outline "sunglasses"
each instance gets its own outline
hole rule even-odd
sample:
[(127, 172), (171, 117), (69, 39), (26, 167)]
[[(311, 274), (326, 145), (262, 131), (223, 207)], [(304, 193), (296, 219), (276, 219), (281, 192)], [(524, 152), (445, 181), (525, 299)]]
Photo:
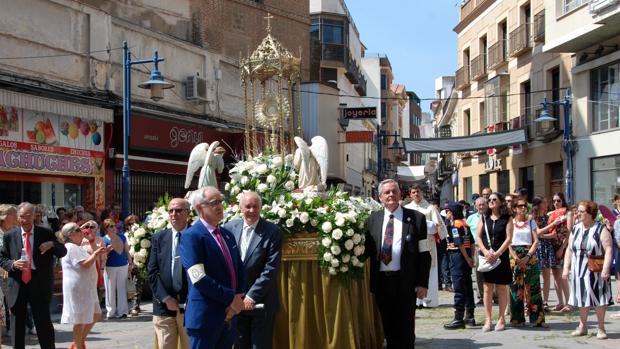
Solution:
[(491, 202), (495, 202), (500, 200), (497, 198), (490, 198), (489, 201)]
[(557, 199), (552, 201), (555, 203), (562, 203), (562, 200), (561, 199)]
[(524, 204), (520, 204), (515, 206), (518, 208), (524, 208), (528, 206)]
[(96, 227), (94, 226), (90, 226), (90, 225), (88, 226), (84, 226), (80, 229), (86, 230), (91, 229), (96, 229)]
[(183, 208), (179, 208), (181, 209), (169, 209), (168, 212), (170, 214), (177, 213), (181, 213), (187, 210)]

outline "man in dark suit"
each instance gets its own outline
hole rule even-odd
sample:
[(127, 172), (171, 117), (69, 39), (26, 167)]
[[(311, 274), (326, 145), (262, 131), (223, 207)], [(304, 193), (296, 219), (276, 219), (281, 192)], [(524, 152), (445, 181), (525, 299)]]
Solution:
[(230, 349), (237, 337), (235, 316), (243, 309), (243, 266), (240, 258), (238, 246), (232, 233), (226, 229), (218, 226), (223, 217), (223, 196), (216, 187), (207, 187), (196, 190), (191, 196), (191, 201), (200, 219), (181, 235), (181, 253), (182, 263), (190, 279), (185, 324), (190, 340), (191, 349), (208, 349), (223, 348)]
[(366, 238), (365, 252), (371, 262), (370, 285), (370, 291), (375, 294), (375, 299), (381, 315), (383, 327), (388, 349), (405, 348), (413, 348), (415, 341), (415, 307), (416, 297), (422, 299), (426, 297), (431, 259), (427, 243), (427, 227), (425, 217), (422, 213), (399, 206), (401, 194), (397, 181), (388, 179), (381, 182), (379, 186), (379, 197), (385, 209), (371, 213), (366, 223), (368, 230)]
[[(20, 226), (11, 230), (3, 236), (3, 245), (0, 254), (0, 266), (9, 272), (7, 300), (11, 311), (11, 332), (13, 348), (19, 349), (25, 347), (25, 326), (27, 303), (31, 306), (40, 347), (44, 349), (55, 348), (55, 337), (49, 309), (52, 294), (54, 262), (54, 256), (60, 258), (66, 255), (67, 251), (64, 245), (58, 242), (53, 232), (46, 228), (34, 226), (34, 216), (35, 206), (27, 201), (18, 205), (18, 222)], [(27, 260), (21, 259), (22, 249), (26, 252)]]
[[(236, 242), (240, 248), (240, 252), (245, 274), (245, 283), (242, 288), (245, 294), (243, 311), (237, 319), (237, 327), (241, 336), (235, 345), (235, 349), (268, 349), (272, 347), (273, 328), (276, 313), (280, 308), (277, 284), (277, 275), (281, 257), (282, 237), (279, 227), (272, 223), (260, 218), (262, 203), (260, 196), (254, 192), (246, 192), (241, 196), (240, 207), (243, 218), (232, 221), (223, 226), (234, 234)], [(263, 309), (255, 309), (256, 304), (262, 304)]]
[(187, 297), (187, 280), (186, 271), (182, 266), (180, 254), (180, 237), (188, 225), (188, 218), (190, 211), (190, 204), (186, 199), (176, 198), (171, 200), (168, 206), (168, 211), (172, 228), (163, 230), (153, 235), (150, 255), (148, 265), (148, 280), (153, 296), (153, 320), (159, 349), (177, 349), (177, 344), (180, 343), (179, 349), (189, 349), (189, 337), (184, 327), (184, 307)]

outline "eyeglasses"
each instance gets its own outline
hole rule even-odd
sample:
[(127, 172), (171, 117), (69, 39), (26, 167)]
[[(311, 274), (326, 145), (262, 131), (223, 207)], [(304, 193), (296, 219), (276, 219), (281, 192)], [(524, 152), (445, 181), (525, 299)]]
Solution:
[(562, 203), (562, 200), (561, 199), (557, 199), (552, 201), (555, 203)]
[(528, 206), (524, 204), (520, 204), (515, 206), (518, 208), (524, 208)]
[(586, 213), (586, 210), (577, 210), (578, 213)]
[(224, 200), (218, 199), (207, 202), (204, 202), (203, 205), (212, 206), (210, 207), (221, 205), (223, 201)]
[(84, 226), (80, 228), (84, 230), (92, 229), (96, 229), (96, 227), (94, 226), (88, 225), (90, 226)]
[(491, 202), (495, 202), (500, 200), (497, 198), (490, 198), (489, 201)]
[(181, 208), (177, 208), (179, 209), (169, 209), (168, 212), (170, 214), (177, 213), (181, 213), (187, 210), (188, 209)]

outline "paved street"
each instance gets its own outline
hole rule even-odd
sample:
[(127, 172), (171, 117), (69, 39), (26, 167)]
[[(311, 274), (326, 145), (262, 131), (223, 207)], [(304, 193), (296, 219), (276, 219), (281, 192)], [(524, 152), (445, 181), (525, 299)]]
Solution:
[[(522, 328), (509, 328), (505, 331), (482, 333), (480, 328), (451, 331), (444, 330), (442, 325), (450, 320), (453, 315), (451, 306), (453, 294), (441, 291), (440, 296), (440, 308), (418, 310), (416, 323), (418, 340), (416, 348), (513, 348), (518, 349), (529, 348), (620, 348), (620, 321), (607, 319), (606, 324), (609, 339), (604, 341), (596, 339), (596, 322), (592, 313), (589, 323), (590, 334), (586, 337), (572, 338), (569, 333), (577, 326), (578, 316), (576, 312), (568, 314), (550, 313), (547, 317), (549, 328), (544, 329)], [(152, 307), (148, 302), (141, 306), (145, 312), (142, 316), (120, 320), (98, 322), (88, 340), (88, 349), (129, 348), (153, 348), (154, 342), (150, 311)], [(68, 348), (72, 340), (71, 326), (58, 324), (59, 315), (55, 314), (55, 320), (57, 348)], [(482, 307), (476, 308), (476, 321), (482, 325), (484, 318)], [(35, 337), (31, 339), (27, 348), (38, 348)], [(555, 305), (555, 290), (550, 291), (550, 304)], [(620, 311), (620, 306), (614, 305), (608, 313)], [(497, 315), (497, 305), (493, 313)]]

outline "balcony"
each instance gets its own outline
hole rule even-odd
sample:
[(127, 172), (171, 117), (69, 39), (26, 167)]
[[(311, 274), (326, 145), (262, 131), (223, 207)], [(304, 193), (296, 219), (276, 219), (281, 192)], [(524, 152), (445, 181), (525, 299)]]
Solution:
[(487, 65), (489, 70), (495, 69), (499, 66), (506, 62), (506, 49), (505, 40), (500, 40), (489, 47), (488, 52), (488, 56)]
[(346, 46), (341, 44), (335, 44), (321, 43), (321, 59), (325, 61), (337, 62), (339, 66), (345, 67), (347, 62), (348, 54), (347, 56), (348, 51)]
[(530, 23), (524, 23), (511, 32), (509, 39), (510, 56), (515, 57), (520, 55), (526, 52), (531, 49), (531, 42)]
[(544, 10), (537, 13), (534, 17), (534, 18), (533, 38), (535, 42), (544, 42), (545, 36), (545, 14)]
[(356, 61), (349, 55), (347, 62), (347, 70), (345, 75), (354, 86), (355, 90), (357, 91), (360, 96), (366, 96), (366, 79), (364, 75), (358, 65)]
[(480, 54), (472, 60), (471, 65), (471, 79), (474, 80), (479, 80), (486, 76), (487, 74), (487, 63), (486, 54)]
[(461, 90), (469, 86), (470, 84), (470, 68), (467, 64), (456, 71), (456, 82), (455, 84), (457, 89)]

